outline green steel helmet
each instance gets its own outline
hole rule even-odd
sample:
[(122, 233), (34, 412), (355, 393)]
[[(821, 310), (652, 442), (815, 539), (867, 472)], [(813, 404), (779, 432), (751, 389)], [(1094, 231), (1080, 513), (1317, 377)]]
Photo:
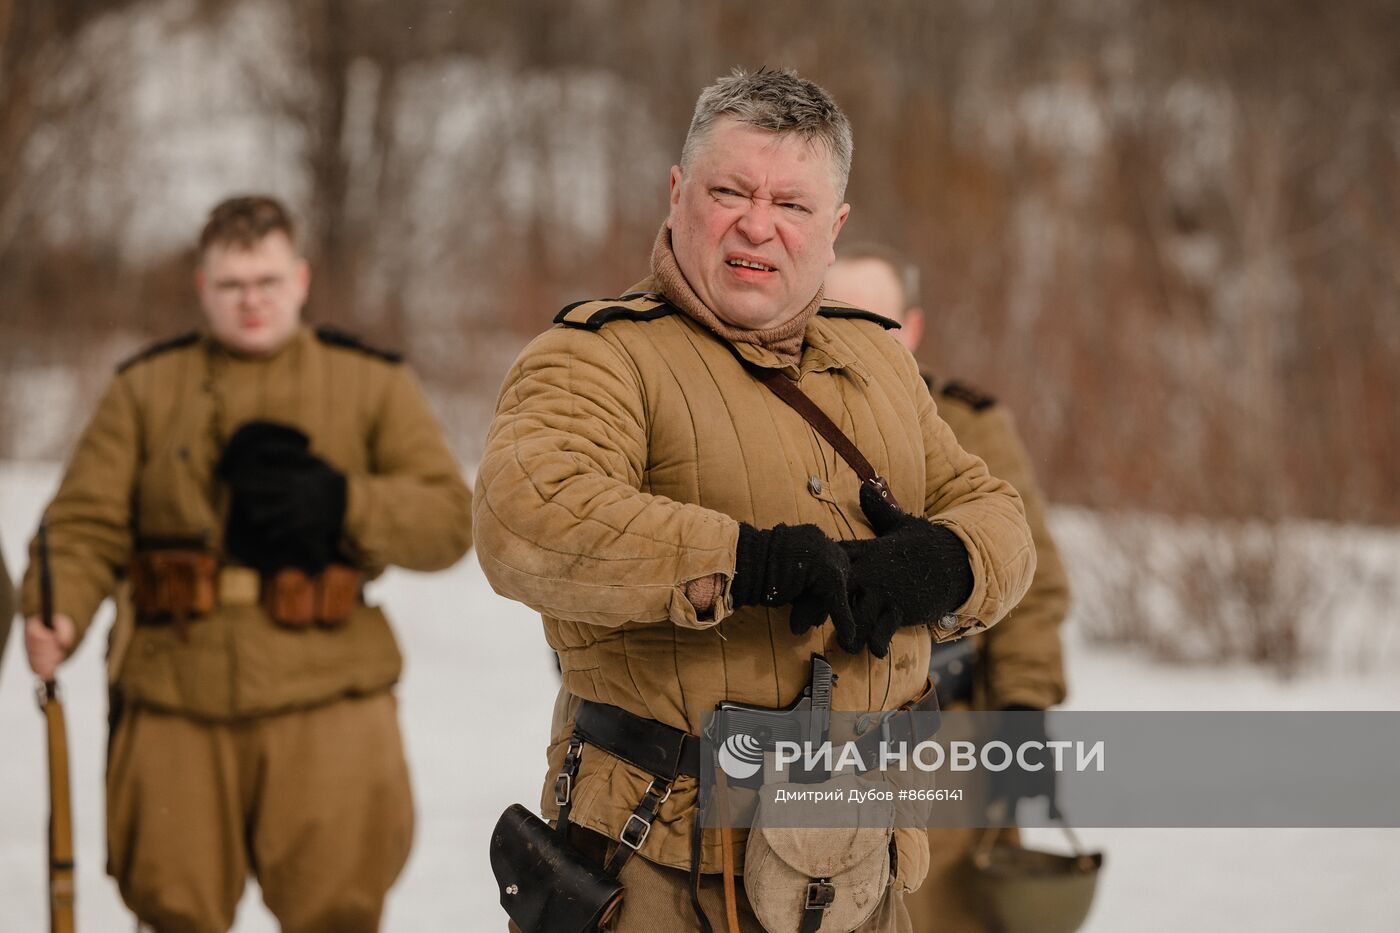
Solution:
[(1075, 854), (1066, 855), (1032, 849), (1008, 843), (980, 846), (972, 858), (972, 876), (981, 900), (991, 908), (1006, 933), (1073, 933), (1079, 929), (1090, 911), (1103, 858), (1103, 852), (1085, 853), (1071, 834)]

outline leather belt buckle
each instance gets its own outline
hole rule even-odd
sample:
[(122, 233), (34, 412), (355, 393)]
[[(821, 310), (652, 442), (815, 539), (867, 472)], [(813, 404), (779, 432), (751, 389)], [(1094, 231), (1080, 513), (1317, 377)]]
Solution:
[(825, 878), (812, 881), (807, 885), (804, 909), (825, 911), (835, 900), (835, 887)]
[[(619, 842), (635, 851), (640, 849), (648, 835), (652, 824), (635, 813), (631, 814), (619, 835)], [(640, 830), (633, 831), (633, 825), (641, 826)]]

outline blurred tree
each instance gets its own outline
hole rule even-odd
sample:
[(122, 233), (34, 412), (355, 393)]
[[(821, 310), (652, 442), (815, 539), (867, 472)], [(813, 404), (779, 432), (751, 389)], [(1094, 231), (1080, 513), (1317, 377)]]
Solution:
[[(595, 0), (574, 3), (426, 0), (39, 2), (0, 1), (0, 247), (0, 300), (49, 328), (84, 328), (93, 315), (151, 336), (168, 329), (184, 293), (184, 257), (125, 259), (76, 188), (41, 184), (36, 140), (59, 127), (64, 158), (113, 176), (127, 171), (155, 141), (80, 133), (93, 108), (124, 92), (96, 55), (75, 52), (99, 31), (112, 58), (156, 17), (168, 31), (213, 37), (169, 84), (233, 60), (251, 97), (198, 103), (233, 122), (249, 106), (296, 133), (290, 162), (317, 271), (313, 312), (411, 350), (471, 455), (505, 364), (563, 302), (618, 290), (640, 277), (664, 208), (666, 169), (677, 156), (698, 88), (734, 66), (794, 67), (831, 89), (853, 118), (857, 143), (847, 235), (902, 244), (923, 267), (930, 318), (926, 365), (989, 387), (1015, 409), (1051, 494), (1062, 501), (1178, 513), (1400, 522), (1393, 464), (1400, 460), (1400, 234), (1391, 219), (1400, 209), (1400, 68), (1389, 44), (1400, 31), (1400, 4), (1384, 0), (1327, 5), (1305, 0), (931, 4), (926, 2)], [(19, 235), (34, 215), (73, 220), (89, 239)]]

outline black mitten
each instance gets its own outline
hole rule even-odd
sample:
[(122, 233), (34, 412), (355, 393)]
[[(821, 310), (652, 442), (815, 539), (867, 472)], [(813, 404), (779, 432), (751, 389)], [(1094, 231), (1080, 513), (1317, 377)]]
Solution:
[[(997, 816), (1014, 821), (1018, 800), (1043, 796), (1047, 798), (1049, 815), (1055, 820), (1061, 817), (1057, 802), (1057, 773), (1054, 767), (1054, 754), (1044, 747), (1049, 740), (1046, 727), (1046, 715), (1043, 709), (1021, 705), (1011, 705), (1004, 708), (999, 715), (996, 739), (1005, 742), (1020, 757), (1014, 757), (1010, 768), (988, 772), (988, 812), (998, 810)], [(1040, 764), (1040, 770), (1023, 769), (1020, 764), (1022, 757), (1029, 765)], [(1027, 742), (1040, 744), (1039, 748), (1029, 748), (1023, 754), (1018, 751)]]
[(839, 545), (851, 559), (850, 604), (858, 628), (865, 635), (865, 645), (874, 656), (883, 658), (898, 627), (929, 624), (962, 604), (972, 593), (974, 580), (965, 546), (955, 533), (922, 517), (908, 514), (880, 496), (873, 484), (864, 483), (860, 495), (862, 509), (879, 537), (870, 540), (842, 541)]
[(735, 574), (731, 594), (736, 607), (761, 604), (766, 606), (791, 605), (790, 628), (798, 636), (832, 618), (838, 642), (848, 652), (857, 653), (861, 644), (847, 597), (850, 564), (844, 551), (816, 525), (808, 524), (791, 526), (782, 524), (763, 531), (741, 522)]
[(335, 558), (342, 529), (347, 496), (347, 483), (343, 474), (309, 451), (309, 438), (295, 428), (264, 421), (246, 423), (230, 438), (216, 471), (229, 485), (232, 493), (224, 545), (236, 558), (266, 574), (287, 567), (296, 567), (314, 576)]
[(305, 433), (292, 426), (264, 420), (255, 420), (242, 425), (227, 442), (216, 468), (219, 475), (232, 484), (263, 467), (296, 464), (309, 455), (310, 440)]

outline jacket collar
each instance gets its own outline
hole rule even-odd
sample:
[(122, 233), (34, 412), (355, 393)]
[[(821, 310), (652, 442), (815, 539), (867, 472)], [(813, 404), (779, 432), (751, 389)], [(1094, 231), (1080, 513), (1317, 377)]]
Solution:
[[(684, 316), (711, 337), (726, 343), (747, 362), (763, 368), (784, 370), (791, 377), (798, 379), (811, 372), (848, 370), (867, 384), (870, 380), (869, 370), (846, 343), (837, 337), (831, 322), (814, 313), (807, 322), (800, 359), (795, 363), (790, 357), (760, 344), (725, 341), (721, 336), (695, 322), (688, 314)], [(623, 294), (650, 293), (675, 304), (662, 290), (655, 276), (648, 276), (627, 289)]]

